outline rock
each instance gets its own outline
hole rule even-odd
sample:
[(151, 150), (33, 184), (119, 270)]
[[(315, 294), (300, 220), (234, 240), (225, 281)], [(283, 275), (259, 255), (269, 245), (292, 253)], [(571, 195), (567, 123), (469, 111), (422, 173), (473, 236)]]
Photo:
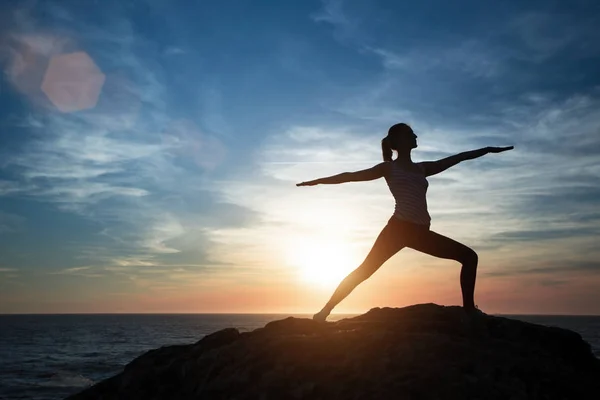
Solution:
[(188, 399), (397, 399), (598, 399), (600, 391), (600, 361), (592, 355), (590, 346), (576, 333), (564, 329), (547, 327), (506, 318), (485, 315), (467, 319), (461, 307), (445, 307), (433, 304), (423, 304), (402, 308), (375, 308), (362, 315), (336, 322), (320, 323), (308, 319), (288, 318), (268, 323), (264, 328), (242, 333), (232, 328), (221, 330), (205, 337), (194, 344), (164, 347), (147, 352), (127, 365), (123, 372), (68, 398), (72, 400), (161, 399), (179, 400)]

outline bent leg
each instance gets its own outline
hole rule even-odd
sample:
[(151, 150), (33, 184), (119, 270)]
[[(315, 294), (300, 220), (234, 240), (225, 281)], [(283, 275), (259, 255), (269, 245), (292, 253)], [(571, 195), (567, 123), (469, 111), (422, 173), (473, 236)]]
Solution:
[(372, 275), (376, 271), (392, 256), (405, 247), (404, 240), (405, 235), (401, 232), (393, 225), (388, 222), (378, 236), (372, 248), (360, 266), (350, 273), (339, 285), (331, 298), (319, 313), (315, 315), (314, 319), (324, 320), (329, 315), (333, 308), (351, 293), (355, 287)]
[(467, 246), (452, 239), (432, 231), (423, 231), (416, 235), (411, 235), (407, 243), (407, 246), (416, 250), (441, 258), (456, 260), (462, 264), (460, 276), (460, 280), (464, 309), (475, 309), (474, 294), (478, 261), (478, 256), (476, 252)]

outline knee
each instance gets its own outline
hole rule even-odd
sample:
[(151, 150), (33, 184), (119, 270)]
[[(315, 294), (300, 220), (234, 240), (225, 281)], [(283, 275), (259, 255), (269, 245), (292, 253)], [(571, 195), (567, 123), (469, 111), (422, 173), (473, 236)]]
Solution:
[(472, 265), (477, 266), (478, 260), (478, 255), (474, 250), (470, 248), (466, 248), (464, 252), (463, 252), (459, 261), (460, 262), (464, 265)]

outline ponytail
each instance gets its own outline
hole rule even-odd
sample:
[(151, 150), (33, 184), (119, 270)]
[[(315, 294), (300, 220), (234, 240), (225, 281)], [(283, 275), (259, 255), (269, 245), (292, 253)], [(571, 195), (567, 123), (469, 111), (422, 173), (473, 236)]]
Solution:
[(389, 136), (384, 137), (381, 142), (383, 160), (386, 161), (392, 161), (392, 150)]

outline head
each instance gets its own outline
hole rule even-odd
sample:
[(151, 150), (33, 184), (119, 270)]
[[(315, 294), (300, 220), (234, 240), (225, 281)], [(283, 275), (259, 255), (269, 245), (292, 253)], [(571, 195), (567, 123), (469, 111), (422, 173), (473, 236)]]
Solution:
[(410, 153), (411, 149), (416, 148), (417, 144), (416, 140), (417, 136), (409, 125), (404, 123), (399, 123), (390, 127), (388, 131), (388, 135), (382, 139), (382, 152), (384, 161), (392, 161), (392, 150), (397, 150), (395, 151)]

